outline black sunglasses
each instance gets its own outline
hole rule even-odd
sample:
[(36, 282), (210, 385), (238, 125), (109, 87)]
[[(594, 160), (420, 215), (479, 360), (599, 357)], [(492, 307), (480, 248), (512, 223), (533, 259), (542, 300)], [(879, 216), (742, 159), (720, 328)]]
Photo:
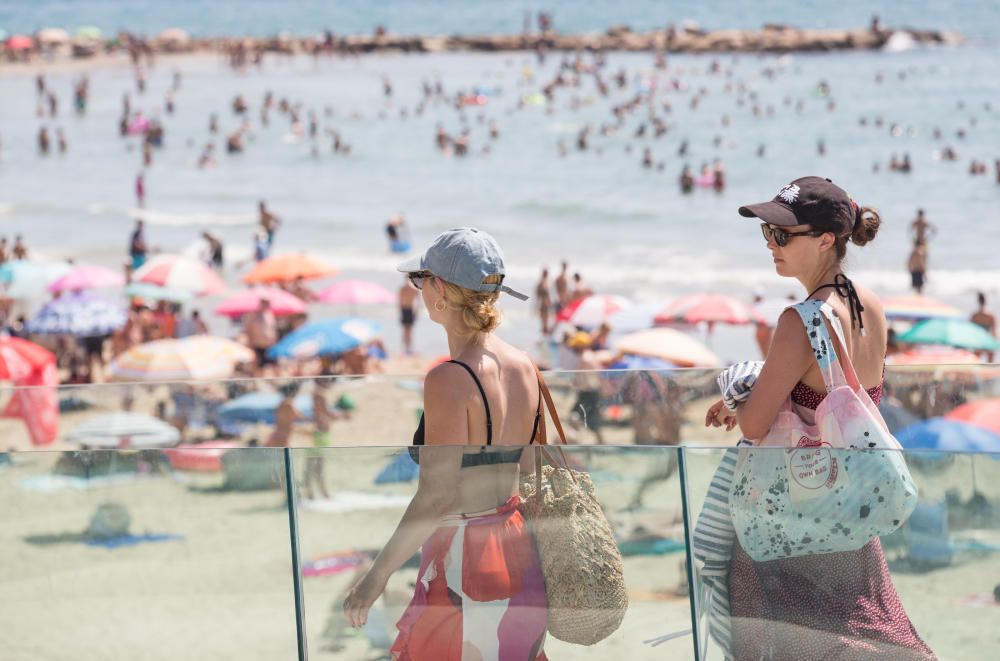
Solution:
[(411, 272), (408, 276), (410, 281), (417, 290), (423, 289), (422, 288), (424, 280), (434, 276), (428, 271)]
[(761, 223), (761, 230), (765, 240), (770, 241), (772, 238), (779, 247), (785, 247), (788, 243), (791, 237), (802, 236), (806, 236), (819, 237), (826, 233), (826, 231), (820, 230), (809, 230), (798, 232), (789, 232), (778, 227), (773, 227), (766, 223)]

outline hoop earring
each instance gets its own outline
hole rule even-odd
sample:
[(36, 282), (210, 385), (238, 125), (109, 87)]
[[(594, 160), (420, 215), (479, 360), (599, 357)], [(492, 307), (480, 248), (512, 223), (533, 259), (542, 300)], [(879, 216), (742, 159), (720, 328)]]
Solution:
[(447, 303), (444, 298), (441, 298), (436, 301), (434, 305), (434, 309), (440, 313), (445, 311), (448, 307)]

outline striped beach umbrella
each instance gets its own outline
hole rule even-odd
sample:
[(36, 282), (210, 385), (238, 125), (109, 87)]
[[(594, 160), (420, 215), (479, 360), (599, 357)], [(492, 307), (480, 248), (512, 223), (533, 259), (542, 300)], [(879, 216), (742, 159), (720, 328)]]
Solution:
[(379, 323), (355, 317), (338, 317), (305, 324), (283, 338), (267, 351), (270, 358), (307, 359), (327, 355), (339, 354), (359, 346), (377, 337), (381, 329)]
[(299, 278), (307, 280), (334, 276), (338, 273), (339, 269), (305, 253), (288, 253), (267, 258), (261, 261), (248, 273), (243, 277), (243, 281), (248, 284), (271, 284), (294, 281)]
[(961, 318), (965, 316), (960, 310), (939, 300), (923, 295), (902, 296), (886, 298), (882, 301), (886, 319), (903, 321), (907, 320), (914, 321), (935, 318)]
[(165, 447), (177, 444), (181, 438), (180, 432), (173, 426), (157, 418), (147, 415), (129, 412), (117, 412), (91, 418), (75, 428), (63, 438), (68, 442), (88, 447), (115, 449), (133, 448), (137, 449)]
[(274, 315), (281, 316), (295, 314), (302, 314), (306, 312), (306, 304), (300, 299), (291, 293), (275, 287), (262, 287), (258, 286), (244, 290), (224, 299), (215, 309), (216, 314), (238, 319), (244, 315), (258, 310), (262, 300), (267, 300)]
[[(109, 375), (117, 381), (167, 381), (224, 379), (232, 375), (237, 360), (233, 352), (223, 351), (216, 342), (207, 342), (203, 336), (194, 336), (182, 339), (166, 339), (149, 342), (132, 347), (117, 357), (109, 367)], [(252, 354), (246, 353), (242, 356), (248, 359)]]
[(190, 300), (193, 296), (192, 292), (176, 289), (172, 289), (152, 284), (144, 283), (130, 283), (124, 287), (123, 293), (126, 297), (135, 298), (139, 298), (148, 301), (166, 301), (180, 303)]
[(187, 291), (197, 296), (207, 296), (222, 293), (227, 290), (226, 285), (214, 271), (198, 260), (178, 255), (156, 255), (133, 273), (133, 282), (150, 284), (169, 289)]
[(624, 297), (613, 295), (596, 294), (576, 300), (565, 307), (556, 315), (556, 321), (565, 322), (584, 328), (595, 328), (609, 321), (613, 316), (631, 305), (630, 301)]
[(44, 305), (36, 316), (28, 322), (27, 327), (30, 333), (52, 335), (71, 335), (77, 337), (97, 337), (109, 335), (126, 323), (126, 314), (121, 306), (101, 298), (85, 294), (63, 296)]
[(698, 293), (683, 296), (673, 301), (654, 316), (654, 324), (682, 323), (695, 324), (704, 322), (737, 325), (765, 322), (764, 318), (748, 304), (728, 295), (713, 293)]
[(51, 292), (80, 291), (91, 289), (113, 288), (122, 286), (125, 278), (119, 273), (103, 266), (81, 264), (73, 266), (69, 272), (48, 285), (47, 290)]

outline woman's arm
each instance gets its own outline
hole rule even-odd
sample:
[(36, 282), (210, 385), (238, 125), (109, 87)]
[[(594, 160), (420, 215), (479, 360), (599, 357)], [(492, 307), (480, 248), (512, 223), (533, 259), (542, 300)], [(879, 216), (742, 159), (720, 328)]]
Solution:
[(749, 398), (737, 407), (736, 418), (744, 437), (756, 441), (766, 435), (785, 401), (798, 381), (802, 378), (814, 362), (813, 353), (800, 317), (795, 310), (789, 309), (784, 312), (779, 319), (767, 357)]
[(413, 555), (437, 528), (443, 516), (453, 512), (458, 497), (461, 465), (464, 448), (468, 443), (468, 426), (465, 402), (468, 397), (468, 383), (463, 383), (456, 367), (444, 363), (427, 374), (424, 389), (425, 447), (420, 453), (420, 471), (417, 491), (393, 534), (361, 582), (353, 588), (344, 603), (345, 611), (353, 626), (362, 626), (366, 620), (368, 610), (384, 589), (389, 577)]

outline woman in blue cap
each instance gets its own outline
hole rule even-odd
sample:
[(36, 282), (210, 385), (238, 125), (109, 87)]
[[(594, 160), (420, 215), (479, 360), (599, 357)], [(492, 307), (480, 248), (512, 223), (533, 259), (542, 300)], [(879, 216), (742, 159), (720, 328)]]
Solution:
[(547, 598), (534, 540), (517, 508), (520, 465), (523, 447), (535, 441), (541, 417), (541, 392), (532, 360), (524, 353), (493, 334), (501, 319), (496, 304), (501, 292), (525, 301), (526, 297), (504, 285), (505, 271), (502, 251), (490, 234), (471, 228), (458, 228), (441, 233), (423, 255), (399, 266), (420, 291), (431, 320), (445, 328), (451, 359), (429, 371), (424, 383), (424, 415), (414, 436), (414, 446), (429, 446), (413, 456), (422, 459), (418, 489), (395, 532), (364, 578), (350, 592), (343, 606), (352, 626), (364, 625), (369, 607), (383, 591), (389, 577), (418, 550), (422, 548), (420, 569), (413, 599), (397, 625), (400, 632), (392, 650), (394, 660), (458, 660), (472, 656), (510, 661), (543, 661)]

